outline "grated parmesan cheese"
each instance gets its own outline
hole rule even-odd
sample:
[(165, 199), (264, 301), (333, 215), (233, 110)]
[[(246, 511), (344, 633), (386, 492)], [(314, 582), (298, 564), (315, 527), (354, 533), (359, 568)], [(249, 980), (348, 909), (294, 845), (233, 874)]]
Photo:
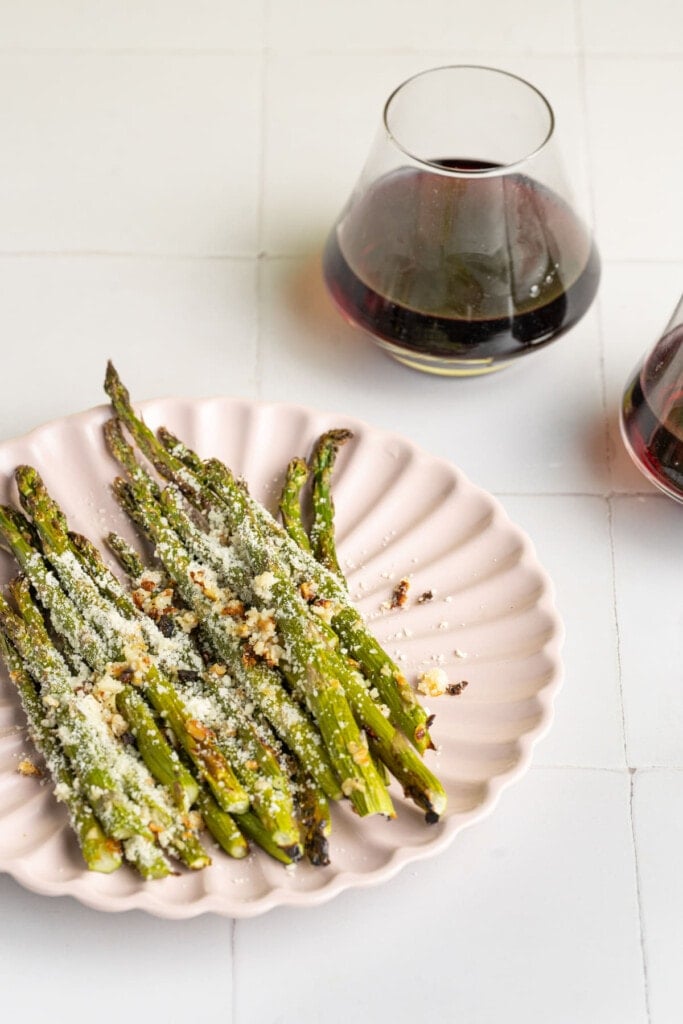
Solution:
[(417, 689), (422, 694), (433, 697), (439, 696), (446, 692), (448, 684), (448, 677), (445, 671), (440, 668), (434, 668), (419, 674)]
[(268, 601), (272, 600), (272, 588), (276, 581), (275, 575), (271, 571), (267, 571), (254, 578), (252, 584), (252, 588), (254, 595), (264, 601)]

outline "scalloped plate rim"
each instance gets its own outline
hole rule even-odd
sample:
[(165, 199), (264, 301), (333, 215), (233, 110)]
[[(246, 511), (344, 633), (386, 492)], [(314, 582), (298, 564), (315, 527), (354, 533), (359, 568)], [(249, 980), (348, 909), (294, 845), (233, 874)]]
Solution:
[[(143, 415), (157, 407), (196, 406), (211, 404), (268, 410), (311, 417), (342, 420), (350, 428), (401, 441), (418, 455), (443, 466), (490, 502), (494, 516), (501, 517), (520, 542), (523, 560), (531, 563), (538, 574), (543, 588), (537, 603), (543, 602), (552, 623), (552, 635), (542, 644), (552, 663), (552, 670), (546, 682), (534, 695), (542, 708), (537, 722), (518, 739), (518, 760), (506, 770), (488, 780), (486, 797), (474, 808), (446, 819), (431, 842), (408, 848), (396, 847), (387, 862), (370, 872), (339, 872), (320, 888), (308, 891), (289, 890), (275, 886), (270, 891), (247, 902), (234, 903), (226, 893), (208, 893), (187, 902), (162, 902), (153, 891), (153, 883), (129, 894), (112, 896), (87, 889), (88, 875), (50, 882), (37, 877), (14, 860), (0, 856), (0, 869), (28, 890), (40, 895), (70, 897), (94, 910), (119, 913), (138, 909), (164, 919), (183, 920), (209, 913), (235, 918), (252, 918), (279, 907), (317, 906), (328, 902), (348, 888), (367, 888), (394, 877), (409, 864), (434, 856), (449, 846), (458, 834), (491, 814), (505, 790), (529, 771), (535, 746), (550, 730), (554, 717), (554, 701), (563, 681), (561, 652), (565, 637), (564, 625), (555, 604), (555, 589), (552, 579), (538, 560), (535, 548), (529, 536), (510, 519), (500, 498), (475, 483), (457, 466), (445, 457), (434, 455), (405, 435), (376, 426), (361, 418), (304, 404), (220, 395), (193, 397), (175, 395), (148, 399), (134, 403)], [(22, 434), (0, 441), (0, 452), (16, 444), (27, 443), (45, 433), (71, 425), (95, 423), (111, 415), (111, 405), (99, 404), (87, 409), (49, 420)], [(17, 730), (26, 734), (23, 726)]]

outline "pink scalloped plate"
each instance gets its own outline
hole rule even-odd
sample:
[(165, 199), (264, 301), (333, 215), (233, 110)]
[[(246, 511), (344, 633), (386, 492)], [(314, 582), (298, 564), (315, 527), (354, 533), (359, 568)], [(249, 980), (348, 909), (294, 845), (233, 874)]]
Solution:
[[(491, 812), (502, 789), (523, 774), (530, 762), (533, 745), (550, 726), (554, 696), (560, 683), (563, 628), (554, 606), (553, 588), (526, 536), (510, 522), (497, 499), (475, 486), (454, 466), (419, 449), (408, 440), (350, 419), (297, 406), (217, 398), (205, 400), (158, 400), (141, 406), (150, 426), (166, 425), (204, 455), (217, 455), (248, 480), (252, 493), (273, 508), (287, 461), (294, 455), (307, 455), (315, 436), (331, 426), (350, 426), (355, 438), (340, 454), (335, 482), (339, 550), (352, 595), (379, 638), (413, 681), (420, 672), (442, 666), (452, 683), (468, 682), (458, 697), (445, 695), (425, 701), (436, 716), (432, 732), (439, 749), (425, 756), (448, 790), (449, 808), (441, 822), (430, 827), (396, 788), (397, 819), (360, 820), (345, 806), (334, 807), (330, 867), (317, 869), (303, 863), (287, 870), (257, 850), (243, 861), (232, 861), (216, 849), (211, 868), (146, 884), (127, 867), (109, 876), (86, 871), (62, 808), (53, 798), (50, 784), (17, 773), (18, 760), (32, 751), (16, 696), (4, 673), (0, 677), (0, 868), (31, 890), (50, 895), (71, 895), (85, 904), (108, 912), (139, 908), (161, 917), (182, 918), (210, 912), (237, 917), (253, 916), (280, 905), (306, 906), (324, 902), (347, 888), (377, 884), (409, 863), (441, 851), (464, 828)], [(12, 471), (20, 462), (35, 465), (77, 529), (99, 542), (111, 528), (131, 535), (108, 490), (116, 470), (102, 443), (101, 428), (110, 410), (100, 407), (43, 426), (26, 436), (0, 445), (0, 498), (15, 501)], [(397, 582), (405, 576), (411, 581), (406, 607), (389, 611), (385, 606)], [(16, 571), (9, 557), (1, 553), (0, 578), (4, 582)]]

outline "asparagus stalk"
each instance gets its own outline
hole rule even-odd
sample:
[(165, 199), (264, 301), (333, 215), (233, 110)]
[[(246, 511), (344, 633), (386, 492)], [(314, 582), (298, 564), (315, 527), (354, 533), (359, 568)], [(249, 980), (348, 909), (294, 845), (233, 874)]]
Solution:
[[(430, 821), (436, 821), (446, 807), (446, 794), (438, 780), (408, 743), (407, 739), (384, 715), (369, 693), (366, 681), (351, 665), (349, 660), (334, 650), (335, 633), (319, 619), (314, 627), (328, 640), (324, 655), (328, 666), (327, 670), (343, 689), (358, 721), (365, 729), (378, 755), (402, 785), (406, 794), (424, 809)], [(276, 600), (278, 625), (287, 641), (291, 643), (290, 634), (286, 632), (288, 615), (297, 598), (290, 582), (275, 561), (266, 562), (265, 546), (254, 543), (254, 523), (249, 524), (249, 509), (248, 500), (240, 488), (234, 485), (231, 488), (234, 543), (241, 537), (255, 572), (267, 568), (274, 577), (273, 590)]]
[[(334, 533), (334, 507), (329, 487), (331, 475), (339, 446), (349, 440), (352, 434), (344, 430), (333, 430), (322, 435), (317, 442), (312, 456), (314, 521), (311, 533), (313, 552), (319, 562), (345, 583), (337, 561)], [(396, 736), (381, 738), (374, 729), (379, 728), (386, 734), (385, 725), (377, 717), (363, 692), (352, 679), (347, 679), (347, 686), (351, 686), (356, 699), (351, 701), (372, 737), (371, 747), (378, 755), (376, 763), (378, 767), (384, 767), (384, 763), (390, 763), (395, 773), (404, 783), (406, 794), (414, 799), (424, 809), (431, 820), (440, 813), (445, 805), (445, 794), (435, 777), (411, 757), (413, 778), (408, 777), (404, 769), (405, 759), (405, 747), (402, 758), (397, 759), (395, 755)], [(299, 535), (284, 523), (290, 536), (305, 551), (311, 550), (307, 544), (302, 544)], [(348, 667), (353, 673), (353, 665)], [(372, 716), (372, 724), (367, 720)]]
[[(282, 627), (281, 636), (291, 655), (283, 670), (289, 679), (305, 693), (311, 711), (325, 740), (325, 744), (337, 772), (342, 779), (342, 788), (360, 814), (373, 813), (394, 814), (388, 794), (372, 764), (367, 764), (363, 752), (366, 748), (339, 683), (328, 669), (329, 652), (315, 643), (315, 638), (293, 606), (288, 612), (281, 607), (281, 599), (287, 596), (283, 588), (280, 595), (273, 589), (273, 597), (278, 607), (278, 619)], [(163, 562), (169, 543), (174, 543), (171, 533), (153, 506), (150, 495), (142, 486), (133, 483), (130, 488), (140, 505), (146, 505), (148, 515), (155, 523), (158, 556)], [(263, 566), (258, 571), (265, 572), (267, 567)]]
[[(181, 631), (174, 631), (173, 642), (169, 643), (169, 635), (152, 619), (140, 610), (133, 599), (106, 565), (96, 547), (86, 538), (70, 532), (68, 536), (72, 549), (97, 588), (107, 607), (113, 604), (124, 619), (134, 620), (139, 624), (143, 639), (150, 652), (158, 657), (160, 666), (164, 669), (201, 672), (203, 666), (202, 661), (189, 638)], [(138, 577), (143, 575), (144, 568), (138, 556), (129, 549), (129, 555), (136, 560), (135, 567), (140, 569)]]
[[(254, 801), (255, 813), (247, 812), (239, 817), (245, 821), (251, 837), (270, 852), (277, 851), (276, 856), (289, 864), (300, 858), (298, 830), (294, 824), (292, 812), (283, 812), (282, 805), (286, 808), (291, 807), (291, 799), (288, 793), (281, 795), (273, 792), (273, 787), (268, 777), (273, 775), (273, 753), (256, 739), (253, 727), (246, 723), (242, 728), (250, 728), (252, 735), (251, 751), (254, 764), (263, 771), (263, 775), (256, 777), (252, 768), (253, 789), (258, 798)], [(208, 829), (216, 841), (229, 856), (240, 859), (248, 854), (248, 846), (234, 818), (221, 809), (207, 788), (198, 786), (191, 780), (196, 792), (196, 802)], [(259, 813), (259, 807), (266, 801), (275, 807), (275, 819), (271, 810), (268, 814)], [(135, 723), (127, 700), (122, 710), (130, 723)], [(147, 707), (133, 691), (128, 687), (125, 692), (135, 699), (139, 706)], [(135, 566), (135, 575), (139, 578), (145, 573), (142, 562)], [(275, 770), (286, 791), (286, 782), (276, 763)], [(231, 704), (226, 710), (227, 714), (234, 715), (237, 710)], [(154, 722), (154, 727), (163, 744), (165, 740)], [(148, 761), (149, 768), (154, 772), (154, 765)], [(135, 730), (139, 745), (139, 730)], [(123, 694), (116, 699), (118, 704)], [(172, 771), (177, 765), (171, 764)], [(279, 798), (279, 804), (274, 802)]]
[(49, 568), (43, 556), (29, 541), (25, 532), (20, 529), (16, 519), (16, 511), (5, 506), (0, 506), (0, 533), (35, 590), (42, 605), (49, 611), (52, 624), (58, 634), (65, 637), (72, 649), (78, 652), (88, 664), (100, 670), (105, 668), (107, 660), (102, 649), (102, 644), (96, 632), (80, 613), (72, 601), (63, 590), (57, 578)]
[[(389, 709), (392, 720), (407, 736), (420, 752), (433, 745), (428, 732), (426, 711), (420, 704), (404, 675), (369, 631), (360, 614), (348, 601), (348, 596), (339, 580), (322, 565), (294, 546), (290, 537), (282, 531), (264, 508), (242, 493), (242, 501), (249, 508), (266, 539), (277, 538), (277, 544), (270, 544), (271, 550), (276, 550), (278, 558), (303, 581), (312, 581), (318, 597), (333, 602), (331, 624), (341, 643), (343, 652), (357, 662), (371, 685), (376, 688), (382, 701)], [(228, 468), (216, 460), (208, 460), (204, 465), (204, 481), (219, 501), (225, 514), (230, 517), (231, 499), (241, 492)]]
[[(160, 781), (168, 784), (175, 795), (183, 794), (183, 803), (187, 806), (193, 802), (198, 790), (197, 785), (178, 760), (177, 755), (171, 750), (144, 702), (130, 686), (126, 686), (117, 696), (117, 705), (135, 734), (139, 749), (152, 774)], [(246, 842), (229, 815), (221, 809), (209, 793), (203, 791), (197, 797), (208, 827), (221, 846), (232, 856), (245, 856), (247, 852)], [(288, 862), (299, 857), (297, 829), (291, 813), (285, 820), (286, 828), (282, 827), (283, 815), (278, 819), (281, 825), (280, 832), (273, 837), (267, 830), (267, 825), (253, 826), (252, 830), (256, 838), (272, 846), (279, 842), (286, 847)], [(101, 591), (106, 594), (111, 586), (111, 599), (121, 598), (121, 593), (107, 576), (108, 570), (103, 570), (98, 554), (89, 543), (77, 538), (76, 544), (84, 565), (99, 583)], [(186, 862), (195, 868), (204, 866), (209, 860), (187, 828), (183, 828), (181, 838)], [(253, 776), (254, 786), (259, 789), (262, 800), (272, 799), (272, 791)], [(134, 605), (117, 600), (118, 607), (131, 614), (137, 611)], [(187, 857), (187, 846), (192, 847), (194, 856)], [(135, 569), (142, 569), (141, 563)], [(263, 764), (263, 757), (257, 763)]]
[(271, 589), (265, 598), (258, 588), (251, 587), (256, 606), (273, 605), (279, 634), (287, 654), (283, 671), (293, 687), (303, 694), (325, 740), (328, 750), (343, 781), (342, 785), (359, 814), (382, 813), (393, 816), (393, 809), (389, 795), (371, 759), (350, 708), (340, 678), (341, 658), (328, 646), (320, 641), (318, 625), (280, 565), (270, 554), (261, 537), (261, 532), (244, 493), (232, 480), (230, 512), (233, 544), (248, 563), (255, 577), (268, 578)]
[[(209, 861), (196, 836), (175, 815), (171, 804), (166, 800), (165, 791), (148, 785), (148, 781), (133, 758), (120, 756), (116, 761), (125, 790), (133, 800), (150, 814), (150, 831), (160, 836), (160, 841), (191, 868), (196, 869), (206, 866)], [(36, 642), (47, 647), (51, 643), (41, 613), (33, 601), (27, 582), (20, 578), (10, 588), (29, 632)], [(155, 724), (149, 715), (145, 719), (144, 712), (146, 705), (140, 701), (144, 708), (138, 708), (136, 716), (137, 724), (146, 727), (143, 742), (149, 751), (153, 746), (148, 733)], [(156, 743), (155, 764), (159, 764), (163, 751), (161, 745)]]
[(133, 662), (135, 680), (157, 711), (165, 720), (225, 811), (245, 811), (249, 804), (249, 798), (217, 744), (214, 733), (190, 713), (179, 694), (152, 658), (139, 621), (127, 619), (115, 604), (106, 599), (73, 555), (61, 513), (48, 494), (37, 472), (30, 467), (19, 467), (16, 475), (22, 501), (32, 516), (45, 550), (79, 616), (87, 617), (101, 634), (93, 650), (84, 650), (84, 656), (94, 670), (103, 671), (112, 662)]
[(69, 531), (67, 536), (71, 549), (81, 564), (85, 572), (89, 575), (105, 601), (113, 604), (124, 617), (131, 619), (138, 617), (138, 610), (129, 594), (121, 585), (119, 581), (105, 564), (100, 553), (94, 544), (84, 535)]
[[(159, 451), (162, 446), (133, 412), (127, 394), (114, 383), (110, 391), (117, 411), (147, 455), (164, 474), (173, 478), (199, 504), (211, 506), (211, 498), (201, 497), (202, 490), (214, 495), (214, 503), (218, 499), (227, 527), (233, 531), (233, 541), (248, 520), (247, 546), (257, 559), (251, 566), (253, 572), (277, 570), (277, 563), (264, 563), (267, 556), (267, 545), (253, 543), (261, 526), (266, 536), (275, 534), (280, 540), (278, 551), (286, 552), (285, 534), (260, 506), (251, 500), (237, 484), (229, 470), (215, 459), (203, 463), (201, 480), (195, 475), (200, 465), (197, 457), (180, 445), (187, 466), (173, 452)], [(426, 712), (419, 704), (403, 675), (367, 630), (359, 614), (349, 604), (338, 579), (313, 560), (313, 567), (323, 574), (315, 579), (316, 584), (328, 582), (328, 591), (339, 604), (340, 611), (332, 620), (333, 627), (341, 625), (342, 653), (358, 661), (388, 707), (395, 723), (406, 725), (408, 737), (419, 751), (430, 742), (426, 725)], [(336, 664), (336, 678), (345, 678), (354, 712), (370, 736), (372, 747), (401, 783), (406, 794), (424, 809), (429, 821), (435, 821), (445, 808), (446, 800), (444, 788), (420, 760), (412, 755), (400, 731), (387, 721), (372, 700), (360, 676), (338, 657)], [(178, 451), (178, 444), (166, 430), (161, 436)], [(281, 573), (279, 583), (286, 588), (287, 580)], [(324, 657), (334, 662), (334, 655), (328, 652)], [(295, 549), (294, 565), (301, 553)], [(295, 686), (300, 681), (292, 677)]]
[(242, 859), (248, 855), (248, 845), (242, 833), (233, 818), (220, 808), (208, 789), (200, 788), (197, 797), (197, 806), (201, 813), (206, 827), (219, 845), (231, 858)]
[(106, 369), (104, 388), (111, 401), (116, 415), (128, 428), (141, 452), (145, 455), (162, 476), (175, 480), (184, 492), (199, 499), (201, 490), (192, 474), (187, 473), (185, 464), (174, 456), (167, 452), (141, 417), (136, 416), (128, 392), (110, 360)]
[(323, 434), (316, 444), (310, 463), (313, 481), (312, 488), (313, 521), (310, 533), (311, 549), (316, 560), (336, 576), (342, 585), (346, 586), (345, 577), (339, 565), (336, 549), (334, 523), (334, 505), (330, 485), (333, 469), (339, 449), (353, 436), (350, 430), (342, 429), (334, 429)]
[[(350, 604), (342, 586), (335, 576), (300, 549), (259, 504), (243, 494), (265, 539), (277, 550), (289, 569), (303, 581), (312, 580), (320, 596), (338, 604), (331, 622), (341, 641), (341, 651), (357, 662), (368, 680), (378, 691), (384, 704), (388, 706), (393, 722), (403, 728), (413, 745), (420, 751), (432, 745), (427, 728), (427, 714), (419, 704), (405, 677), (368, 631), (360, 615)], [(163, 475), (175, 481), (189, 498), (200, 507), (217, 511), (229, 529), (236, 519), (230, 503), (239, 489), (228, 470), (214, 459), (206, 465), (167, 431), (162, 431), (160, 442), (133, 411), (128, 394), (110, 365), (106, 386), (118, 416), (125, 422), (141, 449)], [(440, 787), (433, 787), (434, 776), (423, 780), (427, 787), (427, 795), (423, 804), (429, 820), (433, 820), (444, 806), (446, 797)], [(383, 737), (387, 758), (392, 748), (394, 768), (400, 768), (404, 757), (396, 754), (402, 743), (394, 744), (384, 728), (376, 734)], [(357, 713), (365, 702), (360, 691), (356, 691)], [(403, 778), (406, 792), (413, 794), (411, 780)], [(414, 791), (420, 794), (420, 785)]]
[(43, 636), (43, 632), (33, 621), (26, 622), (12, 612), (4, 598), (0, 594), (0, 630), (15, 649), (25, 669), (40, 687), (40, 697), (46, 728), (56, 728), (60, 743), (83, 795), (91, 806), (106, 835), (123, 843), (125, 854), (146, 878), (163, 877), (171, 872), (168, 863), (156, 845), (154, 836), (139, 808), (126, 793), (120, 773), (120, 752), (93, 715), (86, 698), (79, 700), (75, 694), (67, 668), (56, 650)]
[(224, 811), (230, 813), (245, 811), (249, 804), (249, 797), (221, 750), (213, 730), (191, 714), (170, 680), (154, 664), (150, 664), (145, 673), (143, 681), (144, 692), (159, 715), (163, 718)]
[[(247, 501), (267, 543), (276, 546), (277, 554), (302, 583), (311, 582), (320, 598), (334, 602), (332, 625), (349, 657), (357, 661), (364, 674), (389, 709), (394, 724), (402, 730), (420, 753), (433, 746), (428, 730), (426, 713), (404, 675), (370, 632), (360, 614), (349, 602), (345, 587), (338, 577), (298, 545), (258, 502), (246, 496)], [(160, 430), (160, 441), (133, 412), (128, 394), (112, 368), (107, 387), (117, 414), (126, 424), (142, 450), (164, 476), (176, 482), (182, 491), (199, 507), (216, 509), (226, 519), (226, 528), (230, 527), (228, 512), (234, 480), (228, 469), (215, 459), (205, 463), (167, 430)]]
[(185, 603), (196, 611), (202, 622), (204, 631), (219, 660), (226, 664), (254, 703), (258, 705), (277, 733), (303, 763), (329, 798), (338, 800), (341, 791), (320, 737), (306, 716), (283, 688), (277, 672), (252, 658), (242, 642), (231, 630), (229, 617), (222, 614), (222, 604), (212, 601), (192, 572), (190, 555), (142, 485), (138, 485), (135, 497), (123, 480), (114, 485), (115, 495), (124, 508), (155, 542), (157, 556), (176, 585)]
[(315, 866), (327, 866), (330, 862), (328, 840), (331, 830), (330, 808), (326, 799), (310, 777), (300, 772), (297, 778), (297, 790), (299, 810), (304, 836), (304, 847), (310, 862)]
[(137, 552), (121, 537), (114, 532), (110, 532), (106, 538), (108, 546), (115, 555), (121, 567), (134, 585), (138, 582), (145, 572), (145, 566)]
[[(196, 801), (207, 828), (221, 848), (231, 857), (241, 859), (248, 854), (248, 846), (234, 818), (221, 809), (209, 791), (202, 787), (198, 792)], [(274, 835), (257, 813), (245, 812), (237, 816), (244, 831), (270, 855), (286, 864), (290, 864), (299, 858), (298, 837), (293, 837), (293, 842), (287, 842), (289, 835)], [(109, 545), (119, 559), (124, 569), (134, 582), (143, 576), (145, 568), (140, 558), (123, 539), (111, 533), (108, 538)], [(325, 797), (320, 795), (319, 800), (321, 807), (325, 802)], [(110, 431), (109, 438), (112, 444), (115, 435)]]
[(149, 771), (157, 781), (168, 787), (177, 806), (184, 812), (188, 812), (197, 799), (199, 787), (196, 781), (190, 774), (164, 736), (147, 704), (130, 685), (124, 685), (123, 689), (116, 695), (116, 704), (120, 713), (127, 723), (142, 758)]
[(239, 777), (250, 797), (251, 808), (272, 836), (275, 844), (289, 851), (293, 859), (298, 859), (300, 838), (299, 829), (295, 816), (293, 796), (289, 784), (272, 753), (262, 744), (246, 723), (229, 719), (228, 731), (235, 730), (235, 735), (224, 735), (219, 729), (219, 740), (231, 756), (231, 760)]
[[(215, 680), (211, 691), (229, 717), (235, 735), (228, 738), (219, 733), (219, 739), (226, 750), (237, 776), (249, 794), (254, 811), (272, 836), (275, 843), (288, 851), (293, 859), (298, 859), (299, 829), (295, 818), (293, 797), (289, 784), (272, 752), (259, 739), (252, 725), (244, 718), (231, 695), (229, 687), (216, 685)], [(127, 450), (122, 455), (122, 460), (139, 481), (138, 485), (151, 503), (157, 491), (151, 484), (147, 475), (135, 465), (131, 453)], [(107, 443), (114, 452), (119, 451), (125, 443), (119, 432), (110, 428), (107, 432)], [(206, 680), (212, 676), (208, 672)]]
[(285, 529), (299, 547), (303, 550), (310, 552), (311, 548), (310, 542), (302, 521), (300, 500), (302, 490), (306, 483), (309, 473), (308, 467), (303, 459), (295, 458), (290, 461), (287, 470), (284, 484), (279, 501), (279, 509)]
[(45, 712), (32, 680), (24, 668), (21, 659), (4, 634), (0, 632), (0, 653), (6, 665), (10, 679), (17, 688), (24, 711), (28, 720), (30, 737), (44, 759), (53, 779), (56, 798), (65, 804), (71, 825), (75, 833), (83, 856), (89, 870), (105, 873), (110, 873), (118, 869), (122, 862), (122, 851), (120, 842), (106, 835), (86, 798), (79, 791), (69, 762), (61, 748), (54, 732), (46, 725)]
[(277, 845), (270, 834), (256, 814), (251, 811), (233, 816), (239, 828), (248, 838), (252, 840), (273, 858), (286, 865), (294, 863), (295, 859), (299, 859), (300, 852), (297, 848), (297, 858), (293, 858), (289, 851)]

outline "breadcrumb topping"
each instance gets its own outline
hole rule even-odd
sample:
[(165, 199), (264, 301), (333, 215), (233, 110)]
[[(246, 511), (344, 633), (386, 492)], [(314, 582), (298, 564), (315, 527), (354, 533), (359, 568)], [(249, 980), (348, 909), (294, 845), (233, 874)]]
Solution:
[(24, 757), (19, 762), (16, 769), (17, 773), (26, 777), (36, 777), (41, 778), (43, 774), (42, 770), (28, 757)]

